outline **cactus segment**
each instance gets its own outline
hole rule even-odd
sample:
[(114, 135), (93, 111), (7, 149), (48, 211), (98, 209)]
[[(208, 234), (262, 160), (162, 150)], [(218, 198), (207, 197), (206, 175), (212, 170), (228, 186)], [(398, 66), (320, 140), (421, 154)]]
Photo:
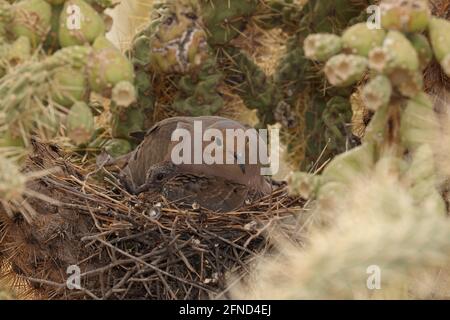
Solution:
[(329, 59), (340, 52), (342, 48), (342, 43), (341, 38), (337, 36), (332, 34), (312, 34), (307, 37), (304, 41), (304, 51), (307, 58), (319, 61), (325, 61)]
[(431, 16), (431, 12), (428, 6), (428, 0), (384, 0), (380, 2), (381, 16), (381, 21), (383, 28), (391, 30), (396, 30), (404, 32), (420, 32), (426, 29), (428, 25)]
[(386, 36), (386, 32), (382, 29), (369, 29), (366, 23), (359, 23), (350, 27), (345, 30), (342, 36), (342, 41), (344, 49), (349, 53), (363, 56), (368, 57), (370, 51), (375, 48), (381, 46)]
[(88, 76), (89, 84), (92, 90), (103, 95), (108, 96), (115, 85), (123, 81), (134, 82), (134, 71), (131, 62), (117, 49), (107, 40), (102, 36), (95, 41), (93, 46), (94, 50), (87, 64)]
[(129, 106), (136, 101), (136, 90), (133, 84), (127, 81), (123, 81), (115, 85), (112, 91), (112, 101), (113, 101), (120, 107), (127, 107)]
[(406, 70), (415, 71), (419, 69), (419, 57), (417, 52), (411, 43), (401, 32), (395, 31), (389, 31), (384, 41), (383, 46), (372, 49), (369, 55), (369, 64), (370, 68), (380, 73), (388, 74), (396, 70)]
[(99, 13), (89, 4), (82, 0), (67, 0), (64, 4), (61, 14), (59, 24), (59, 42), (62, 47), (66, 47), (75, 45), (92, 44), (96, 38), (105, 33), (105, 25), (103, 20)]
[(15, 37), (25, 36), (29, 39), (33, 47), (35, 48), (41, 44), (45, 39), (50, 29), (52, 12), (50, 4), (43, 0), (25, 0), (13, 4), (13, 19), (9, 28)]
[(67, 107), (72, 106), (74, 102), (82, 100), (85, 96), (87, 92), (87, 82), (84, 74), (82, 70), (69, 67), (59, 67), (54, 72), (53, 81), (52, 85), (54, 86), (53, 95), (53, 101), (54, 101), (62, 106)]
[(349, 86), (356, 83), (362, 79), (367, 70), (368, 62), (366, 58), (360, 56), (354, 55), (341, 54), (333, 57), (326, 63), (324, 70), (328, 80), (333, 86), (342, 87)]
[(83, 102), (76, 102), (70, 110), (66, 120), (67, 135), (75, 144), (80, 145), (88, 143), (93, 135), (95, 130), (94, 123), (94, 118), (93, 114), (91, 110), (87, 104)]
[(370, 110), (375, 111), (379, 109), (379, 108), (388, 104), (390, 100), (392, 93), (392, 86), (390, 80), (386, 76), (380, 75), (372, 79), (364, 88), (362, 92), (362, 97), (365, 104)]
[(429, 34), (434, 53), (435, 56), (438, 62), (442, 62), (450, 53), (450, 22), (446, 20), (438, 18), (432, 18), (429, 27)]

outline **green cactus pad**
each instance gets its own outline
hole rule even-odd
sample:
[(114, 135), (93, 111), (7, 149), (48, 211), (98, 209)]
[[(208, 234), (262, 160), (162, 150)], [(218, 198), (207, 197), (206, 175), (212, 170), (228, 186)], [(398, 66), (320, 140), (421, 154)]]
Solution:
[(103, 20), (99, 13), (87, 3), (83, 0), (67, 0), (62, 10), (59, 22), (59, 42), (62, 47), (66, 47), (75, 45), (92, 44), (98, 36), (105, 34), (105, 25)]

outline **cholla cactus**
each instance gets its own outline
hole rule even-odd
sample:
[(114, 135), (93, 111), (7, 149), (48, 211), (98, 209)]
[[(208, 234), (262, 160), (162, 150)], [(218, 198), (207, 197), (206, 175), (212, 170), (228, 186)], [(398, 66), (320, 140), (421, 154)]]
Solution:
[[(351, 112), (342, 113), (338, 120), (333, 123), (332, 118), (328, 115), (337, 114), (341, 104), (327, 104), (330, 99), (338, 96), (345, 99), (351, 94), (350, 90), (343, 88), (331, 88), (324, 83), (319, 62), (326, 60), (337, 54), (343, 54), (340, 59), (331, 61), (328, 70), (337, 83), (345, 84), (345, 80), (351, 82), (359, 80), (364, 73), (365, 62), (362, 56), (375, 45), (379, 43), (385, 32), (374, 31), (363, 35), (362, 24), (357, 24), (346, 31), (346, 35), (342, 37), (332, 34), (344, 31), (353, 21), (357, 22), (365, 20), (365, 9), (372, 1), (335, 1), (326, 4), (322, 1), (308, 1), (300, 11), (300, 18), (296, 28), (288, 29), (291, 36), (287, 44), (286, 53), (280, 62), (274, 77), (276, 87), (281, 89), (281, 99), (290, 104), (299, 124), (297, 127), (282, 130), (284, 140), (288, 147), (288, 155), (293, 165), (307, 171), (314, 171), (319, 168), (331, 157), (344, 151), (358, 142), (341, 120), (345, 123), (351, 123)], [(346, 63), (355, 64), (360, 68), (358, 73), (349, 74), (356, 70), (351, 69), (346, 72), (345, 67)], [(302, 142), (304, 147), (298, 147)], [(335, 64), (343, 68), (336, 68)], [(335, 107), (335, 110), (327, 109)], [(354, 55), (359, 58), (353, 59)], [(282, 1), (286, 3), (291, 1)]]
[[(232, 286), (232, 297), (239, 299), (406, 299), (417, 298), (416, 286), (419, 281), (418, 274), (422, 272), (433, 274), (434, 268), (444, 268), (450, 261), (448, 253), (450, 246), (448, 218), (445, 214), (445, 206), (437, 193), (437, 200), (430, 194), (416, 198), (416, 194), (407, 182), (410, 178), (419, 184), (430, 172), (430, 163), (425, 154), (425, 149), (415, 156), (401, 179), (402, 163), (398, 163), (398, 158), (387, 155), (380, 158), (377, 164), (368, 171), (349, 171), (350, 183), (346, 183), (346, 192), (334, 198), (333, 206), (322, 206), (303, 213), (309, 217), (308, 222), (313, 221), (314, 228), (310, 229), (307, 244), (300, 246), (294, 245), (292, 239), (274, 238), (278, 250), (259, 260), (244, 281)], [(371, 268), (381, 271), (380, 290), (370, 290), (368, 286), (370, 276), (375, 271)], [(430, 288), (426, 298), (446, 298), (447, 290), (436, 296)], [(426, 185), (416, 186), (419, 190), (427, 189)]]
[[(423, 77), (421, 72), (434, 57), (444, 68), (445, 36), (442, 26), (447, 26), (447, 21), (430, 16), (426, 1), (382, 1), (383, 13), (382, 22), (385, 29), (379, 31), (377, 41), (365, 43), (372, 32), (361, 25), (347, 29), (342, 35), (343, 53), (330, 59), (342, 59), (343, 54), (359, 55), (363, 59), (369, 59), (370, 69), (359, 84), (363, 89), (358, 91), (367, 109), (374, 113), (362, 139), (362, 145), (335, 157), (318, 175), (294, 171), (289, 184), (292, 193), (315, 201), (309, 221), (314, 221), (307, 247), (293, 247), (290, 239), (279, 244), (278, 256), (262, 260), (251, 273), (248, 279), (233, 291), (236, 298), (304, 299), (319, 298), (393, 298), (402, 299), (413, 298), (417, 284), (415, 279), (418, 271), (429, 271), (436, 267), (445, 267), (450, 261), (448, 254), (448, 207), (443, 198), (448, 171), (440, 168), (443, 155), (447, 153), (448, 132), (443, 134), (430, 97), (422, 91)], [(382, 290), (369, 291), (366, 286), (369, 266), (379, 267), (382, 273)], [(367, 35), (363, 38), (349, 37), (355, 31)], [(430, 293), (427, 298), (446, 297), (446, 291), (443, 296)], [(350, 80), (347, 85), (355, 86)], [(310, 44), (305, 42), (305, 50)]]
[[(134, 98), (128, 86), (133, 86), (134, 74), (132, 64), (103, 36), (106, 31), (104, 9), (114, 7), (113, 1), (94, 1), (76, 0), (60, 1), (24, 0), (11, 3), (0, 2), (0, 30), (6, 39), (0, 48), (0, 85), (3, 99), (1, 109), (3, 120), (0, 126), (3, 135), (8, 135), (7, 143), (26, 146), (30, 135), (37, 133), (49, 139), (61, 133), (61, 124), (74, 122), (63, 120), (70, 114), (69, 109), (80, 101), (89, 105), (91, 91), (111, 99), (113, 88), (117, 87), (115, 97), (119, 106), (132, 104)], [(92, 133), (94, 119), (91, 112), (83, 112), (82, 120), (87, 122), (81, 127), (90, 129), (83, 133)], [(70, 133), (73, 143), (89, 142), (90, 137), (83, 135), (82, 139)], [(130, 95), (126, 100), (124, 93), (127, 89)]]
[[(304, 190), (313, 190), (320, 204), (327, 204), (347, 193), (347, 188), (352, 182), (354, 174), (370, 173), (375, 164), (380, 163), (387, 152), (395, 159), (398, 172), (416, 170), (427, 162), (434, 163), (433, 153), (430, 151), (434, 141), (438, 139), (439, 131), (438, 119), (433, 110), (432, 100), (423, 92), (423, 76), (420, 72), (431, 59), (430, 55), (431, 51), (426, 37), (417, 33), (406, 36), (402, 32), (420, 32), (427, 28), (433, 47), (434, 55), (439, 62), (446, 53), (441, 41), (443, 36), (432, 23), (442, 24), (441, 20), (430, 17), (429, 9), (420, 1), (409, 1), (382, 1), (381, 6), (383, 8), (382, 21), (385, 30), (377, 31), (376, 35), (365, 26), (360, 24), (349, 28), (343, 33), (343, 48), (350, 49), (353, 55), (339, 54), (330, 58), (326, 63), (324, 68), (329, 82), (335, 86), (351, 86), (362, 80), (368, 65), (371, 70), (371, 79), (362, 88), (362, 98), (367, 108), (375, 112), (363, 138), (361, 146), (338, 156), (327, 165), (320, 176), (320, 185), (318, 179), (299, 174), (293, 176), (293, 186), (298, 186), (298, 193), (305, 194)], [(413, 187), (423, 178), (416, 178), (410, 181), (411, 175), (405, 178), (399, 173), (399, 180), (407, 179), (411, 186), (411, 192), (414, 196), (417, 188), (422, 193), (420, 198), (432, 202), (440, 211), (444, 211), (443, 201), (439, 194), (441, 182), (436, 180), (431, 168), (429, 169), (426, 187)], [(361, 34), (373, 35), (375, 40), (364, 44), (362, 40), (359, 44), (350, 34), (357, 32)], [(403, 156), (406, 152), (420, 157), (423, 161), (410, 161)], [(305, 47), (310, 45), (305, 41)], [(306, 187), (307, 182), (312, 186)]]

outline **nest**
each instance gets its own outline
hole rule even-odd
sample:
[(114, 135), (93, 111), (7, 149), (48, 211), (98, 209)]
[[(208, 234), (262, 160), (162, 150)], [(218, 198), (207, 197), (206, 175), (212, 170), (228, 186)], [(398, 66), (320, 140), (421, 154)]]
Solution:
[[(27, 160), (26, 171), (36, 171), (57, 168), (49, 174), (28, 183), (28, 188), (45, 197), (25, 199), (36, 213), (30, 225), (20, 213), (21, 208), (0, 206), (0, 268), (5, 276), (12, 276), (27, 281), (33, 289), (33, 295), (47, 299), (207, 299), (227, 296), (230, 275), (241, 276), (245, 274), (250, 263), (271, 248), (271, 241), (266, 236), (273, 228), (288, 237), (299, 233), (295, 225), (287, 222), (295, 221), (302, 212), (300, 199), (289, 197), (284, 186), (270, 195), (235, 212), (220, 214), (197, 208), (181, 207), (157, 195), (153, 198), (135, 197), (122, 190), (113, 174), (105, 170), (90, 170), (74, 165), (70, 158), (56, 146), (34, 141), (32, 154)], [(69, 289), (66, 283), (77, 284), (71, 281), (78, 270), (81, 288)], [(14, 210), (14, 219), (8, 216), (10, 212)], [(53, 201), (42, 201), (47, 197)]]

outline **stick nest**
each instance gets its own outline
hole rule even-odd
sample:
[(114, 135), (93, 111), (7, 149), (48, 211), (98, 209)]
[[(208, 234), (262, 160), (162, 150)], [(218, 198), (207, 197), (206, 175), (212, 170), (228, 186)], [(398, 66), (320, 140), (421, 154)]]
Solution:
[[(182, 208), (156, 194), (153, 198), (134, 197), (120, 188), (113, 174), (105, 170), (93, 171), (74, 164), (70, 157), (57, 147), (34, 140), (32, 154), (27, 160), (26, 171), (32, 172), (57, 168), (47, 175), (29, 182), (28, 189), (43, 196), (25, 199), (27, 210), (33, 209), (35, 214), (31, 224), (23, 218), (20, 207), (10, 207), (6, 204), (0, 205), (0, 269), (4, 276), (13, 276), (30, 284), (35, 297), (58, 299), (204, 299), (226, 297), (231, 275), (239, 277), (245, 273), (250, 262), (271, 248), (271, 242), (266, 235), (274, 228), (289, 238), (298, 232), (293, 222), (302, 211), (300, 200), (288, 196), (284, 186), (271, 195), (238, 211), (225, 214), (219, 214), (202, 209)], [(67, 269), (71, 266), (78, 266), (81, 273), (81, 289), (69, 290), (66, 284), (74, 269)]]

